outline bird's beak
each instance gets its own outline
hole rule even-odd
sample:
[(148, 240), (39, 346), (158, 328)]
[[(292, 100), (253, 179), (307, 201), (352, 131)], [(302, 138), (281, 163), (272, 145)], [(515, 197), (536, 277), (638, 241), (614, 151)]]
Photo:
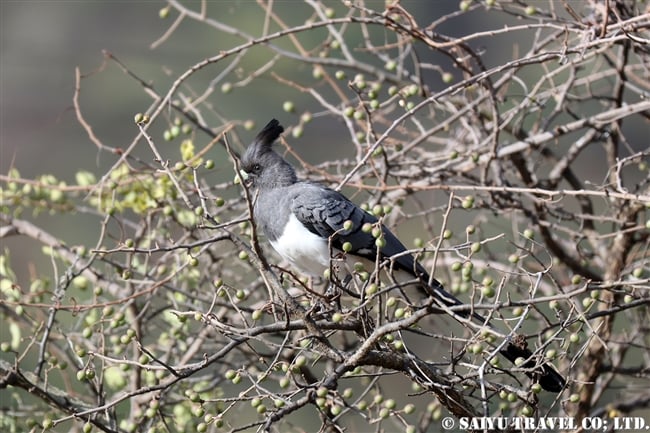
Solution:
[(242, 183), (246, 185), (246, 186), (250, 186), (252, 180), (251, 176), (247, 172), (243, 170), (239, 170), (239, 173), (235, 175), (234, 182), (235, 184)]

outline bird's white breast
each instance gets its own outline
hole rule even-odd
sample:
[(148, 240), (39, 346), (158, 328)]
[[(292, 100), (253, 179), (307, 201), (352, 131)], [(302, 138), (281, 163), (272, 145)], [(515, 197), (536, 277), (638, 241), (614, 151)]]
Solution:
[(294, 266), (304, 272), (316, 276), (322, 276), (325, 269), (329, 267), (329, 255), (328, 240), (310, 232), (292, 213), (280, 237), (271, 242), (272, 246), (282, 257), (290, 262)]

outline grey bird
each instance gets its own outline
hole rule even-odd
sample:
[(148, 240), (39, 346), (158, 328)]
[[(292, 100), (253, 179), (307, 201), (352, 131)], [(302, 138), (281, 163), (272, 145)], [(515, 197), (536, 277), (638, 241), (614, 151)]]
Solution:
[[(299, 270), (314, 276), (322, 276), (326, 269), (331, 269), (332, 261), (338, 261), (337, 266), (345, 272), (350, 261), (383, 262), (389, 263), (390, 269), (407, 276), (425, 296), (430, 296), (442, 307), (458, 307), (464, 304), (445, 290), (441, 283), (430, 277), (428, 273), (393, 233), (375, 217), (360, 208), (339, 192), (317, 183), (299, 180), (293, 167), (271, 148), (284, 129), (274, 118), (259, 133), (241, 158), (241, 167), (247, 184), (254, 192), (254, 221), (277, 252)], [(500, 353), (512, 363), (519, 357), (527, 361), (521, 366), (530, 369), (528, 375), (539, 382), (542, 388), (551, 392), (559, 392), (565, 387), (565, 379), (548, 363), (538, 366), (532, 358), (532, 352), (523, 345), (510, 342)], [(457, 308), (459, 316), (472, 319), (484, 326), (487, 322), (481, 315)], [(381, 229), (381, 234), (368, 232), (368, 224)], [(377, 247), (377, 234), (384, 239)]]

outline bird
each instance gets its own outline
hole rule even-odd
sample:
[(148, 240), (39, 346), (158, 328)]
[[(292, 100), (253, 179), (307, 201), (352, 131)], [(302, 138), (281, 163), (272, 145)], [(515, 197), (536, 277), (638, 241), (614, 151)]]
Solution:
[[(312, 276), (321, 276), (335, 264), (337, 271), (350, 273), (350, 263), (369, 263), (387, 262), (391, 269), (418, 287), (419, 291), (433, 298), (441, 307), (458, 307), (464, 304), (444, 289), (443, 285), (429, 274), (392, 231), (387, 228), (377, 217), (365, 211), (340, 192), (316, 182), (299, 179), (293, 166), (273, 149), (273, 144), (284, 131), (278, 120), (272, 119), (257, 135), (240, 159), (240, 176), (253, 193), (253, 220), (279, 255), (298, 270)], [(557, 393), (563, 390), (567, 381), (549, 362), (539, 365), (533, 360), (531, 351), (523, 344), (509, 341), (500, 354), (513, 363), (519, 358), (525, 360), (522, 366), (528, 370), (527, 374), (536, 380), (544, 390)], [(475, 320), (482, 325), (488, 324), (486, 320), (475, 312), (464, 312), (457, 308), (458, 315)]]

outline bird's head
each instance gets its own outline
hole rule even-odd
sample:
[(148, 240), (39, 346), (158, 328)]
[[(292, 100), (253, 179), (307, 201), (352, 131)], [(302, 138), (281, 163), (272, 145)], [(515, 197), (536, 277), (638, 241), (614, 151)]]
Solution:
[(242, 177), (249, 186), (258, 189), (272, 188), (291, 185), (297, 181), (296, 175), (293, 167), (272, 149), (272, 145), (284, 130), (277, 120), (273, 119), (260, 131), (254, 140), (247, 149), (241, 159), (241, 172)]

